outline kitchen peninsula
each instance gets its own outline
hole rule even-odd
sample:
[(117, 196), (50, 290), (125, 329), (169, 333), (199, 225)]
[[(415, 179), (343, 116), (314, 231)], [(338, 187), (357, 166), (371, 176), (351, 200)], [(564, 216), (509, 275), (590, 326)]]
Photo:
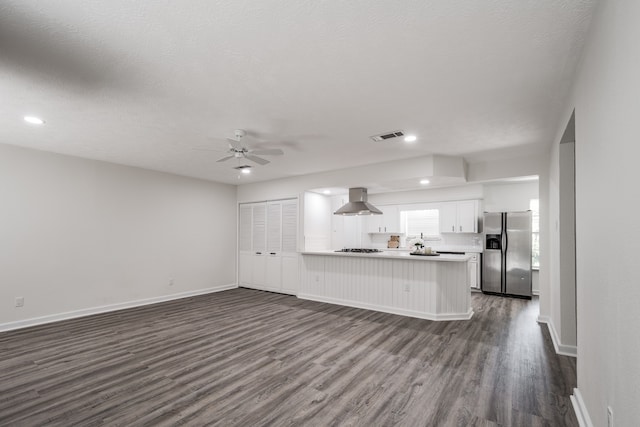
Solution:
[(467, 255), (412, 256), (407, 252), (351, 253), (328, 251), (302, 252), (301, 288), (298, 294), (299, 298), (361, 308), (438, 321), (447, 320), (469, 320), (472, 316), (470, 289), (467, 280)]

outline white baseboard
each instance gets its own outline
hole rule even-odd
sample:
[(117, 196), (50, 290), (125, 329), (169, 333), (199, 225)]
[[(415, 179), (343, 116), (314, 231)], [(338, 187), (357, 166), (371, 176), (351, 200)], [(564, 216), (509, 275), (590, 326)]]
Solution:
[(13, 330), (65, 320), (130, 308), (174, 300), (200, 295), (238, 288), (237, 284), (229, 284), (209, 288), (150, 298), (83, 309), (33, 318), (10, 322), (0, 324), (0, 332)]
[(577, 357), (577, 346), (567, 345), (561, 344), (557, 331), (551, 319), (547, 316), (543, 316), (539, 315), (537, 321), (540, 323), (546, 323), (556, 352), (558, 354), (566, 356)]
[(589, 414), (585, 405), (584, 401), (578, 388), (574, 388), (574, 392), (570, 399), (580, 427), (593, 427)]
[(341, 300), (325, 297), (307, 294), (298, 293), (297, 297), (301, 299), (352, 307), (382, 312), (429, 320), (438, 321), (468, 320), (475, 314), (471, 308), (468, 313), (441, 314), (428, 314), (421, 312), (390, 307), (369, 304), (345, 300)]

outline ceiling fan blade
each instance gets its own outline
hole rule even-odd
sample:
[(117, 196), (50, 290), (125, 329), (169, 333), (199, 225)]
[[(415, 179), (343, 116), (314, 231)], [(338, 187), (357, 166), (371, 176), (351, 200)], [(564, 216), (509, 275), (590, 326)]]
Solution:
[(270, 163), (270, 161), (250, 154), (245, 154), (244, 157), (261, 165), (265, 165), (269, 163)]
[(249, 150), (249, 153), (260, 155), (282, 155), (284, 154), (283, 150), (279, 149), (258, 149), (254, 150)]
[(239, 141), (236, 140), (232, 138), (226, 138), (230, 145), (233, 149), (238, 150), (242, 150), (243, 148)]
[(228, 155), (230, 156), (226, 156), (221, 158), (216, 161), (217, 162), (221, 162), (231, 159), (235, 157), (234, 155)]

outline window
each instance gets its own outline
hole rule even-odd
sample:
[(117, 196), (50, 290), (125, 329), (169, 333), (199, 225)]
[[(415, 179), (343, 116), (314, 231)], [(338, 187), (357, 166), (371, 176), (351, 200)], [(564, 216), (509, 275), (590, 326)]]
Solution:
[(530, 209), (532, 212), (532, 269), (539, 269), (540, 264), (539, 263), (540, 252), (539, 245), (539, 199), (530, 199)]
[(410, 239), (423, 236), (424, 238), (433, 237), (439, 237), (439, 213), (438, 209), (427, 209), (425, 210), (419, 210), (401, 211), (401, 231), (405, 233), (407, 239)]

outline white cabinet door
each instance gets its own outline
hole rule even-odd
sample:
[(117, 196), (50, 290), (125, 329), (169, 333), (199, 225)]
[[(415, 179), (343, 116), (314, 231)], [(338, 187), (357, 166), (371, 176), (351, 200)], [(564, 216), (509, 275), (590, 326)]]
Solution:
[(478, 202), (474, 200), (466, 201), (457, 202), (457, 225), (456, 232), (471, 233), (476, 233), (478, 228)]
[(440, 204), (439, 213), (439, 225), (440, 233), (452, 233), (456, 232), (457, 218), (457, 202), (448, 202)]
[(256, 254), (263, 254), (266, 250), (266, 204), (264, 203), (252, 204), (252, 251)]
[(251, 283), (247, 286), (257, 289), (265, 289), (266, 261), (266, 243), (267, 221), (267, 212), (265, 203), (252, 204), (252, 259), (251, 264), (252, 268), (251, 277), (252, 275)]
[(238, 250), (241, 252), (251, 252), (252, 248), (252, 205), (240, 205), (239, 210), (239, 222), (238, 226), (239, 230), (238, 245)]
[(256, 252), (252, 257), (252, 277), (251, 282), (249, 286), (256, 289), (266, 289), (266, 279), (267, 257), (264, 253)]
[(252, 240), (253, 228), (253, 205), (249, 204), (244, 204), (239, 206), (238, 237), (238, 248), (239, 252), (238, 261), (238, 281), (240, 286), (247, 287), (252, 287), (254, 263), (253, 261), (254, 255), (252, 250), (253, 244)]
[(298, 260), (297, 244), (298, 242), (298, 204), (296, 199), (291, 200), (286, 200), (282, 202), (282, 239), (281, 274), (281, 279), (280, 292), (296, 295), (299, 287)]
[(269, 253), (273, 253), (279, 255), (282, 250), (282, 202), (268, 202), (266, 207), (267, 211), (266, 234), (266, 251)]
[(479, 289), (480, 287), (480, 254), (474, 253), (466, 253), (472, 256), (468, 262), (468, 278), (470, 288)]
[(273, 252), (266, 255), (266, 264), (265, 287), (268, 291), (280, 292), (282, 287), (282, 259), (281, 255)]
[(253, 260), (253, 254), (246, 252), (241, 252), (239, 255), (239, 271), (238, 278), (240, 286), (250, 286), (252, 282)]
[(439, 211), (439, 224), (440, 233), (478, 233), (478, 200), (470, 200), (468, 201), (451, 202), (441, 203)]
[(377, 206), (384, 213), (380, 215), (361, 216), (365, 226), (366, 233), (383, 233), (396, 234), (400, 232), (400, 218), (398, 206), (394, 205), (387, 206)]
[(384, 214), (382, 216), (382, 225), (384, 233), (393, 233), (398, 234), (400, 231), (400, 223), (399, 210), (398, 206), (392, 205), (394, 206), (383, 206), (382, 210)]
[(469, 261), (468, 264), (468, 278), (469, 286), (472, 288), (476, 288), (478, 287), (477, 278), (476, 271), (477, 273), (477, 262)]
[(369, 233), (375, 233), (384, 232), (383, 227), (382, 215), (368, 215), (363, 217), (362, 215), (361, 220), (364, 225), (364, 229)]
[(285, 200), (281, 202), (282, 206), (281, 213), (282, 219), (281, 224), (282, 244), (281, 253), (297, 253), (298, 249), (298, 204), (297, 199), (292, 199), (290, 200)]
[(282, 235), (282, 202), (267, 202), (267, 242), (266, 265), (264, 284), (266, 289), (272, 291), (279, 292), (281, 288), (282, 277), (281, 270)]

